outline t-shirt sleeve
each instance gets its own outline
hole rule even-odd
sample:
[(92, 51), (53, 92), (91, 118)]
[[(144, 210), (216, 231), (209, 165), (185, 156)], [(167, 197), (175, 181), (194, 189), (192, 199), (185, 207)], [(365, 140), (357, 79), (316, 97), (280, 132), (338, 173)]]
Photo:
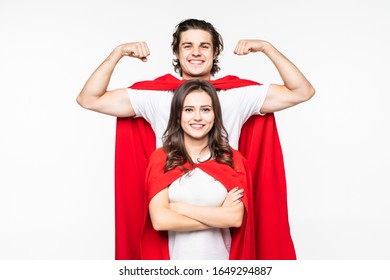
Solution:
[(136, 90), (128, 88), (128, 92), (131, 103), (135, 113), (135, 117), (142, 117), (152, 125), (153, 128), (156, 125), (157, 119), (163, 117), (164, 121), (166, 118), (166, 113), (167, 111), (169, 116), (169, 111), (172, 95), (172, 93), (167, 91), (140, 90)]
[(269, 88), (269, 84), (265, 84), (260, 86), (252, 86), (244, 87), (240, 93), (240, 99), (241, 105), (240, 105), (243, 119), (244, 123), (247, 119), (253, 115), (265, 115), (260, 113), (260, 110), (264, 102), (267, 93)]
[(267, 92), (268, 92), (269, 84), (265, 84), (263, 85), (257, 85), (238, 88), (225, 91), (221, 92), (219, 96), (220, 98), (223, 114), (228, 114), (223, 117), (228, 119), (232, 117), (235, 121), (239, 121), (242, 126), (252, 115), (261, 115), (260, 110), (264, 102)]

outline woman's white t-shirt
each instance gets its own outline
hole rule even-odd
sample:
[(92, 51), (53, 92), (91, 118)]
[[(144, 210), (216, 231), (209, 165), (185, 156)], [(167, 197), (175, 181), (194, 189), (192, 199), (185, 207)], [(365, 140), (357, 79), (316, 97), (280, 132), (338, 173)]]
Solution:
[[(223, 229), (217, 228), (203, 230), (183, 232), (173, 231), (168, 231), (170, 260), (204, 260), (208, 259), (215, 260), (228, 260), (230, 252), (231, 240), (230, 230), (227, 228)], [(199, 168), (195, 168), (172, 183), (168, 189), (170, 202), (183, 202), (194, 205), (203, 206), (221, 206), (227, 194), (226, 188), (219, 182)]]

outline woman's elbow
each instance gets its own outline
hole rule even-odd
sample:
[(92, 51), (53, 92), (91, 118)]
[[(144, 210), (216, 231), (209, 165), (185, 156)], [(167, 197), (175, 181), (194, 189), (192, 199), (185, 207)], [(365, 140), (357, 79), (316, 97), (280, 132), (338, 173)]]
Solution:
[(164, 230), (163, 227), (164, 226), (160, 223), (154, 220), (151, 220), (152, 225), (153, 229), (157, 231), (161, 231)]
[(151, 216), (151, 222), (154, 229), (154, 230), (159, 231), (164, 231), (168, 230), (168, 224), (166, 220), (162, 215), (157, 215), (159, 214)]
[(235, 212), (230, 220), (229, 227), (232, 227), (237, 228), (241, 227), (243, 220), (244, 213), (244, 209), (240, 209), (240, 210)]
[(164, 231), (166, 230), (162, 224), (158, 223), (152, 223), (153, 229), (156, 231)]
[(238, 216), (234, 221), (232, 221), (231, 227), (237, 228), (241, 227), (243, 219), (243, 218), (242, 214), (239, 218)]

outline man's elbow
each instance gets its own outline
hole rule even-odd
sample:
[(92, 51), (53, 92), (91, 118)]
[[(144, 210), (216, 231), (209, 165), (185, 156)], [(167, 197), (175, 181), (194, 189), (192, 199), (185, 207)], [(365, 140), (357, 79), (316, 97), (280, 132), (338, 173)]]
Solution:
[(305, 91), (303, 95), (302, 94), (303, 102), (310, 100), (315, 94), (315, 89), (311, 84)]
[(83, 107), (82, 104), (82, 100), (79, 94), (76, 98), (76, 100), (77, 104), (78, 104), (82, 107)]
[(87, 102), (85, 101), (85, 97), (84, 99), (81, 93), (77, 96), (76, 101), (81, 107), (88, 109), (87, 108)]
[(81, 92), (77, 97), (76, 100), (77, 103), (82, 107), (89, 110), (95, 110), (94, 107), (94, 103), (92, 99), (90, 98), (85, 97)]
[(293, 106), (300, 104), (309, 100), (313, 97), (315, 93), (315, 89), (311, 85), (306, 87), (295, 91), (291, 91), (291, 92), (293, 95), (294, 96), (291, 103), (288, 107)]

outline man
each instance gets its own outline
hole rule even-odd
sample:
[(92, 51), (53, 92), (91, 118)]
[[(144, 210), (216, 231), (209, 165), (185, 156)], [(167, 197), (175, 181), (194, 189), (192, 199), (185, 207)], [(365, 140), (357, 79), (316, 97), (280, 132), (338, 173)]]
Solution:
[[(251, 53), (262, 52), (271, 60), (280, 74), (284, 84), (261, 85), (255, 82), (228, 77), (213, 81), (211, 77), (219, 70), (218, 56), (223, 49), (222, 38), (211, 24), (200, 20), (190, 19), (182, 22), (178, 25), (173, 36), (172, 48), (176, 58), (174, 62), (175, 69), (184, 80), (197, 78), (211, 81), (218, 90), (223, 114), (224, 124), (229, 134), (229, 141), (232, 147), (240, 150), (253, 166), (252, 170), (257, 194), (254, 203), (262, 208), (256, 211), (255, 218), (260, 221), (256, 234), (260, 236), (257, 243), (259, 259), (295, 259), (295, 253), (289, 232), (283, 161), (277, 132), (272, 113), (298, 104), (308, 100), (314, 95), (314, 88), (295, 65), (291, 62), (270, 43), (262, 40), (240, 40), (233, 52), (238, 55), (246, 55)], [(141, 179), (134, 184), (135, 176), (143, 177), (147, 158), (153, 149), (161, 146), (161, 137), (166, 127), (173, 90), (182, 82), (168, 75), (151, 82), (136, 83), (129, 89), (124, 88), (112, 90), (107, 89), (115, 66), (125, 56), (135, 57), (146, 63), (150, 52), (146, 42), (133, 42), (120, 45), (114, 49), (106, 59), (95, 71), (88, 80), (77, 98), (77, 102), (84, 108), (118, 117), (116, 161), (116, 226), (117, 234), (116, 259), (140, 259), (137, 244), (140, 234), (140, 224), (146, 211), (144, 201)], [(145, 118), (152, 127), (153, 132), (138, 118), (128, 118), (135, 116)], [(129, 209), (135, 209), (134, 216), (128, 217)], [(127, 150), (129, 145), (136, 145), (131, 153)], [(139, 146), (145, 151), (143, 155), (138, 154)], [(254, 115), (265, 115), (261, 117), (250, 118)], [(125, 199), (131, 195), (137, 199)], [(152, 139), (153, 144), (144, 144)], [(138, 163), (134, 166), (129, 159)], [(129, 128), (135, 124), (137, 129)]]

